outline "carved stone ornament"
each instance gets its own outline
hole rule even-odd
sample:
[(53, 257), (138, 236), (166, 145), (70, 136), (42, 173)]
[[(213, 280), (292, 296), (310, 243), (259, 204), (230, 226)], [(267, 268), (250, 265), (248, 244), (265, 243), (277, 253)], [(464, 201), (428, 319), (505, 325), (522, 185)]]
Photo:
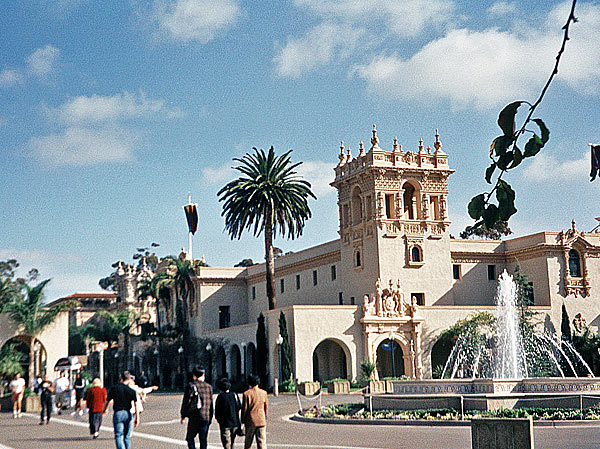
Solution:
[(573, 324), (574, 328), (577, 333), (583, 333), (587, 327), (587, 322), (585, 318), (583, 317), (581, 313), (577, 313), (574, 318), (573, 320)]
[(363, 314), (366, 318), (367, 316), (388, 317), (399, 317), (407, 315), (409, 311), (409, 307), (404, 300), (404, 295), (401, 291), (399, 280), (395, 284), (391, 279), (386, 287), (383, 286), (379, 279), (376, 284), (376, 294), (370, 296), (366, 294), (363, 298)]

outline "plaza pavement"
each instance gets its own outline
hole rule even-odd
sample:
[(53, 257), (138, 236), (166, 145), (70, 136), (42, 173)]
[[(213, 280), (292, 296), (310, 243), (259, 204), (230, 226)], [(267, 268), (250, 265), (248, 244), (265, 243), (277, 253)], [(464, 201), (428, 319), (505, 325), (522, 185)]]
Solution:
[[(270, 412), (268, 427), (268, 445), (270, 449), (426, 449), (432, 448), (467, 449), (471, 448), (470, 427), (377, 426), (363, 425), (333, 425), (293, 422), (287, 418), (299, 409), (296, 397), (288, 394), (277, 397), (269, 396)], [(105, 417), (99, 439), (95, 440), (89, 438), (86, 415), (80, 418), (65, 414), (53, 417), (49, 425), (40, 426), (38, 414), (26, 414), (22, 419), (13, 419), (11, 413), (2, 412), (0, 416), (0, 449), (114, 449), (111, 412)], [(186, 426), (179, 423), (178, 414), (181, 398), (181, 394), (169, 394), (153, 393), (149, 397), (140, 425), (134, 432), (132, 449), (166, 449), (186, 447), (184, 439)], [(535, 449), (571, 449), (600, 448), (600, 424), (592, 426), (556, 427), (535, 427)], [(362, 397), (354, 395), (341, 396), (323, 396), (323, 404), (338, 402), (358, 402)], [(213, 422), (209, 434), (209, 449), (221, 448), (217, 423)], [(242, 442), (238, 439), (235, 447), (242, 448)], [(310, 401), (304, 401), (302, 406), (310, 406)]]

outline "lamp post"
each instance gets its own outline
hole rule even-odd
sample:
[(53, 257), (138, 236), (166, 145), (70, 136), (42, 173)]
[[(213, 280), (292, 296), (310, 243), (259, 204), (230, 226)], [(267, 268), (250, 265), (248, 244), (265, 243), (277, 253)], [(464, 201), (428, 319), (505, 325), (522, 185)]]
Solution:
[(154, 355), (156, 360), (156, 375), (158, 379), (159, 383), (162, 389), (162, 384), (160, 376), (160, 371), (159, 360), (158, 358), (159, 352), (157, 348), (155, 348), (153, 352)]
[(133, 373), (137, 373), (136, 366), (136, 361), (137, 353), (138, 352), (134, 351), (132, 353), (132, 369)]
[(392, 362), (392, 377), (395, 377), (395, 348), (394, 333), (390, 330), (389, 334)]
[(41, 344), (37, 341), (36, 341), (33, 346), (34, 352), (34, 377), (39, 375), (40, 357), (39, 353), (40, 353), (41, 348)]
[(184, 350), (182, 346), (180, 346), (177, 351), (178, 351), (180, 363), (180, 370), (182, 381), (182, 386), (185, 386), (185, 379), (184, 381), (185, 374), (183, 371), (183, 354)]
[(277, 397), (279, 393), (279, 380), (281, 378), (282, 374), (282, 348), (283, 338), (280, 333), (276, 339), (276, 343), (278, 347), (279, 371), (279, 379), (277, 377), (274, 381), (274, 392)]
[(211, 355), (212, 346), (210, 342), (206, 345), (206, 350), (208, 354), (208, 361), (209, 365), (208, 370), (208, 374), (207, 379), (208, 377), (208, 382), (211, 383), (212, 381), (212, 353)]

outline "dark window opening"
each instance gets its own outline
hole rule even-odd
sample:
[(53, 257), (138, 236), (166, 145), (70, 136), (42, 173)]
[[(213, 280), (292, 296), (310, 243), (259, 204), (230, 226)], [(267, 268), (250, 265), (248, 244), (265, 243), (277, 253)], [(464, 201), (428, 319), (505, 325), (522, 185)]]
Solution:
[(280, 292), (283, 293), (284, 293), (285, 290), (284, 279), (280, 279)]
[(420, 306), (425, 306), (424, 293), (411, 293), (411, 298), (415, 298), (416, 304)]
[(220, 329), (227, 328), (230, 326), (230, 306), (219, 306), (219, 327)]
[(488, 271), (488, 280), (495, 281), (496, 279), (496, 266), (494, 265), (488, 265), (487, 269)]
[(421, 252), (419, 247), (415, 246), (414, 246), (411, 251), (411, 260), (414, 262), (421, 262), (422, 260)]
[(336, 265), (332, 265), (331, 268), (331, 280), (334, 281), (337, 279)]
[(351, 305), (355, 305), (355, 298), (353, 295), (350, 299), (350, 303)]
[(340, 292), (338, 294), (338, 299), (339, 305), (343, 305), (343, 294), (344, 293)]
[(255, 300), (256, 298), (256, 288), (254, 285), (252, 288), (252, 299)]
[(356, 267), (360, 267), (361, 265), (361, 255), (360, 251), (357, 251), (356, 254)]
[(581, 277), (581, 271), (580, 260), (579, 255), (577, 251), (573, 249), (569, 251), (569, 268), (570, 276), (575, 277)]
[(458, 280), (462, 279), (461, 278), (461, 267), (459, 264), (455, 264), (452, 266), (453, 272), (453, 279)]
[(312, 273), (313, 279), (313, 285), (316, 286), (318, 282), (317, 275), (317, 271), (315, 270), (314, 269)]
[(300, 275), (296, 275), (296, 288), (297, 290), (300, 289)]

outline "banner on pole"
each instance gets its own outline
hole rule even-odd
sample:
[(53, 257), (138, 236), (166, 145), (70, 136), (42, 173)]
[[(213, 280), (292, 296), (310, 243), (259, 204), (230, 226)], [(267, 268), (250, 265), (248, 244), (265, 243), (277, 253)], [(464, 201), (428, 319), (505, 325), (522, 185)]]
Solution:
[(590, 177), (591, 177), (590, 181), (594, 181), (597, 175), (600, 170), (600, 145), (594, 145), (590, 144), (591, 150), (591, 168)]
[(183, 206), (185, 213), (189, 231), (193, 235), (197, 231), (198, 219), (197, 208), (197, 204), (193, 203), (195, 204), (190, 204)]

